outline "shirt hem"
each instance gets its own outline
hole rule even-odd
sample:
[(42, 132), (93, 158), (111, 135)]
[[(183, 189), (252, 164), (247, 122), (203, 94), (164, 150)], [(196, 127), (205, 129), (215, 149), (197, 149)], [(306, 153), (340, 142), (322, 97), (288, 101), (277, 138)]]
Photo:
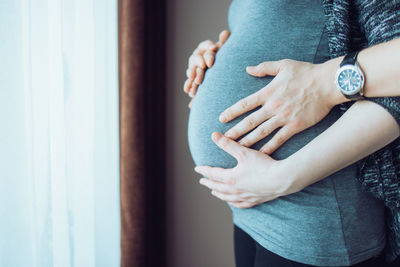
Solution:
[(344, 251), (343, 255), (321, 256), (310, 255), (302, 254), (297, 253), (287, 248), (281, 246), (264, 237), (259, 236), (256, 232), (250, 233), (246, 232), (246, 227), (238, 220), (234, 220), (234, 224), (250, 235), (253, 239), (263, 247), (272, 252), (280, 256), (290, 260), (305, 264), (317, 266), (348, 266), (362, 262), (375, 256), (379, 255), (385, 246), (386, 242), (386, 236), (381, 237), (377, 245), (373, 247), (351, 256), (348, 255), (347, 251)]

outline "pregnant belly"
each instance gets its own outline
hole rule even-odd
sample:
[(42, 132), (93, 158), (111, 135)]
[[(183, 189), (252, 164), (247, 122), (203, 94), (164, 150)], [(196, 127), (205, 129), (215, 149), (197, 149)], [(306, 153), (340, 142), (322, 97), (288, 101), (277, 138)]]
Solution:
[[(256, 111), (259, 107), (242, 115), (227, 123), (221, 123), (218, 118), (220, 113), (241, 99), (259, 90), (268, 84), (272, 79), (272, 77), (267, 77), (259, 78), (250, 76), (245, 70), (248, 65), (256, 65), (263, 61), (275, 59), (259, 53), (252, 54), (248, 51), (239, 51), (230, 47), (227, 41), (228, 46), (222, 48), (218, 53), (213, 67), (207, 70), (203, 82), (199, 87), (191, 108), (188, 121), (188, 142), (190, 151), (193, 159), (196, 165), (207, 165), (228, 168), (234, 167), (237, 163), (236, 159), (215, 145), (211, 139), (212, 132), (216, 131), (224, 133), (252, 112)], [(271, 155), (276, 159), (282, 159), (287, 157), (301, 148), (333, 123), (339, 116), (338, 110), (334, 109), (328, 116), (316, 125), (294, 136)], [(259, 150), (272, 136), (274, 133), (254, 144), (251, 148)]]

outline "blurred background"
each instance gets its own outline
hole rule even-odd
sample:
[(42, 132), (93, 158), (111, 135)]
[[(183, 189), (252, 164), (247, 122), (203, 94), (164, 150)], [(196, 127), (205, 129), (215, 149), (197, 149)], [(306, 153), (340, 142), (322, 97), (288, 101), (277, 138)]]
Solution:
[(0, 0), (0, 121), (2, 125), (0, 133), (0, 267), (42, 267), (53, 266), (99, 267), (134, 266), (207, 267), (234, 266), (233, 245), (233, 227), (230, 209), (227, 204), (212, 196), (209, 190), (199, 184), (200, 175), (194, 172), (194, 165), (188, 146), (187, 128), (190, 97), (183, 92), (188, 58), (200, 42), (209, 39), (217, 42), (219, 32), (227, 28), (227, 14), (230, 1), (155, 0)]
[(188, 105), (190, 97), (183, 92), (183, 83), (186, 78), (186, 70), (189, 56), (201, 41), (207, 40), (218, 41), (218, 35), (223, 29), (227, 29), (227, 14), (229, 5), (231, 1), (227, 0), (214, 1), (210, 0), (201, 1), (191, 0), (172, 0), (167, 2), (167, 122), (167, 174), (167, 257), (169, 266), (216, 266), (234, 266), (233, 245), (233, 228), (231, 212), (227, 204), (211, 195), (210, 190), (197, 183), (201, 176), (192, 170), (195, 166), (191, 157), (187, 141), (187, 125), (189, 110)]

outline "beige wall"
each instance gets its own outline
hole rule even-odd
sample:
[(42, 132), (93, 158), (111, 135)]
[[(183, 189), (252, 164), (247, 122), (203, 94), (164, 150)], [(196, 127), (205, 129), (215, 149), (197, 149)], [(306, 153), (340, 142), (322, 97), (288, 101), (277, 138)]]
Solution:
[(167, 124), (168, 152), (167, 163), (168, 167), (167, 196), (167, 224), (168, 234), (167, 239), (168, 267), (217, 267), (234, 266), (233, 251), (232, 223), (231, 212), (227, 204), (217, 199), (210, 194), (210, 190), (202, 186), (198, 182), (200, 175), (194, 172), (194, 164), (189, 153), (187, 138), (187, 123), (189, 111), (187, 105), (190, 99), (182, 90), (188, 58), (199, 42), (208, 39), (216, 41), (220, 31), (227, 28), (227, 12), (230, 2), (229, 0), (214, 1), (210, 0), (201, 1), (195, 0), (168, 0), (168, 33), (167, 96), (168, 116)]

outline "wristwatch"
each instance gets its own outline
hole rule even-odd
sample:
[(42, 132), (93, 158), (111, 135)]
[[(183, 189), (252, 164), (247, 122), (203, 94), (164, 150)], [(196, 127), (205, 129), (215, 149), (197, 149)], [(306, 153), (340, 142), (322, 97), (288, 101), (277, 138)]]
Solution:
[(342, 61), (336, 73), (335, 82), (337, 87), (342, 93), (345, 97), (351, 100), (358, 100), (365, 99), (363, 93), (365, 77), (362, 71), (358, 65), (356, 60), (358, 55), (359, 51), (355, 51), (346, 55)]

